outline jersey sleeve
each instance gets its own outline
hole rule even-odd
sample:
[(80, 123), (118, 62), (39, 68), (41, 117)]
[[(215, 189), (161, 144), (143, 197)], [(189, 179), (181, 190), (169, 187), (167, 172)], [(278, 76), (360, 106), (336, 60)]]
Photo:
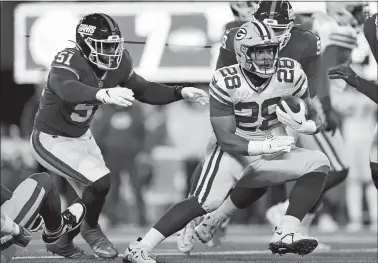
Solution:
[(225, 86), (224, 83), (221, 82), (223, 79), (220, 75), (219, 71), (216, 71), (210, 83), (209, 88), (210, 96), (220, 103), (226, 106), (233, 106), (233, 102), (232, 99)]
[(307, 99), (305, 98), (309, 97), (309, 93), (307, 77), (300, 64), (296, 62), (295, 64), (294, 83), (294, 91), (292, 94), (292, 96), (294, 96), (298, 97), (302, 99)]
[[(310, 31), (306, 31), (304, 34), (307, 40), (307, 48), (304, 53), (304, 54), (301, 58), (300, 62), (304, 71), (307, 76), (310, 95), (312, 98), (317, 94), (321, 85), (321, 80), (320, 82), (321, 76), (320, 72), (321, 62), (321, 39)], [(319, 93), (325, 93), (320, 91)]]
[(85, 73), (83, 69), (84, 68), (83, 61), (84, 58), (81, 56), (80, 51), (74, 48), (66, 48), (56, 54), (51, 64), (51, 68), (54, 68), (66, 70), (71, 72), (76, 76), (78, 80), (80, 80), (84, 77)]
[(119, 68), (117, 69), (120, 73), (122, 76), (121, 78), (122, 80), (120, 84), (122, 86), (129, 80), (134, 73), (134, 63), (132, 58), (129, 52), (125, 49), (124, 48), (122, 59)]

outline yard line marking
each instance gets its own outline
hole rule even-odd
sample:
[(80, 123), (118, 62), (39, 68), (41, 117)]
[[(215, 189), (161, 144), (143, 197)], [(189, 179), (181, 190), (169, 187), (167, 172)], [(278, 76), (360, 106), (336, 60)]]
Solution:
[[(193, 252), (189, 255), (203, 256), (207, 256), (236, 255), (245, 255), (272, 254), (272, 252), (268, 250), (252, 250), (250, 251), (232, 251), (198, 252)], [(378, 248), (364, 248), (362, 249), (336, 249), (328, 251), (321, 251), (317, 252), (316, 250), (312, 253), (318, 254), (351, 253), (378, 253)], [(18, 256), (12, 259), (15, 260), (34, 259), (59, 259), (64, 257), (58, 256)], [(177, 256), (186, 255), (185, 253), (177, 252), (161, 252), (155, 254), (158, 256)], [(118, 257), (122, 257), (124, 255), (119, 253)]]

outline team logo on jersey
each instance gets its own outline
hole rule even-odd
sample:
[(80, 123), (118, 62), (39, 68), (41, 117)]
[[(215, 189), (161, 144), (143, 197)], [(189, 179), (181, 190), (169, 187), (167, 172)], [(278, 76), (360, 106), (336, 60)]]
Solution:
[(87, 35), (92, 36), (96, 29), (96, 27), (91, 25), (84, 24), (80, 24), (78, 29), (78, 33), (85, 35)]
[(242, 28), (238, 30), (235, 36), (236, 41), (237, 40), (241, 40), (245, 38), (247, 34), (247, 30), (244, 28)]

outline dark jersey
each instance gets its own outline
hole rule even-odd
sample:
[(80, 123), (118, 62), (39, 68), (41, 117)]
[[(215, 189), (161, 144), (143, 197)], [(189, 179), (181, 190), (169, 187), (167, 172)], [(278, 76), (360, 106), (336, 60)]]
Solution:
[(95, 89), (94, 92), (98, 89), (115, 87), (124, 83), (129, 77), (133, 71), (132, 59), (127, 51), (125, 50), (119, 66), (116, 70), (110, 70), (106, 72), (103, 78), (98, 78), (88, 61), (77, 48), (67, 48), (57, 54), (52, 63), (50, 73), (44, 90), (41, 97), (38, 111), (36, 115), (34, 127), (38, 130), (49, 134), (70, 137), (80, 137), (88, 130), (94, 114), (98, 108), (98, 102), (95, 97), (90, 101), (72, 103), (75, 97), (86, 91), (82, 89), (75, 90), (73, 94), (68, 95), (72, 98), (68, 101), (61, 98), (59, 85), (52, 84), (51, 73), (63, 76), (69, 74), (76, 76), (76, 80)]
[(371, 16), (365, 21), (364, 28), (364, 34), (370, 46), (371, 51), (377, 63), (378, 63), (378, 14), (375, 14)]
[[(311, 97), (313, 97), (317, 92), (319, 78), (318, 73), (320, 65), (320, 39), (310, 31), (294, 26), (291, 31), (291, 38), (285, 47), (280, 51), (279, 56), (282, 57), (287, 57), (295, 60), (299, 62), (307, 76)], [(236, 27), (225, 31), (216, 67), (219, 68), (232, 65), (237, 63), (234, 48), (234, 38), (238, 30), (238, 27)]]

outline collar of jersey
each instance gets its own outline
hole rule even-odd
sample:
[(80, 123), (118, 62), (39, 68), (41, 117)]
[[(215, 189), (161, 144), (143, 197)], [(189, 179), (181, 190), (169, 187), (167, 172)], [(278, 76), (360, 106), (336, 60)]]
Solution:
[(258, 89), (256, 87), (249, 78), (244, 72), (243, 68), (239, 65), (240, 70), (246, 81), (252, 90), (257, 91), (255, 92), (260, 93), (264, 91), (269, 84), (271, 80), (273, 75), (265, 82), (260, 86), (262, 88)]

